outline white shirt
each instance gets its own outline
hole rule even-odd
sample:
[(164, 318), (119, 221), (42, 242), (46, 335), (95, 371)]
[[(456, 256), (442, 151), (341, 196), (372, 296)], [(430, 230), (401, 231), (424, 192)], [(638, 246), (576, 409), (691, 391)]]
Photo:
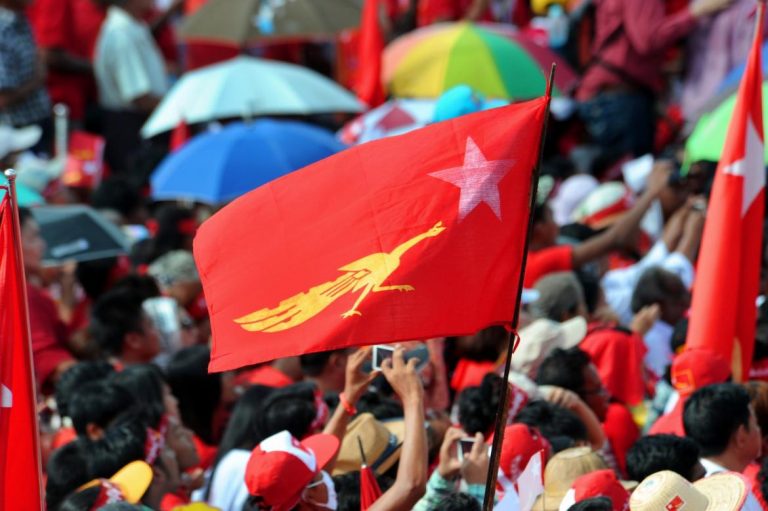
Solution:
[(124, 10), (112, 5), (108, 10), (106, 18), (100, 30), (95, 52), (94, 69), (100, 96), (100, 102), (103, 107), (114, 110), (133, 110), (132, 101), (147, 94), (162, 96), (168, 88), (168, 83), (163, 58), (146, 24), (134, 18)]
[(241, 511), (241, 510), (249, 495), (245, 482), (245, 471), (251, 452), (243, 449), (234, 449), (226, 454), (216, 467), (213, 475), (213, 479), (210, 483), (211, 487), (208, 504), (222, 511)]
[(672, 363), (673, 353), (671, 347), (671, 341), (674, 331), (674, 327), (661, 320), (657, 320), (644, 336), (644, 340), (647, 350), (644, 361), (646, 367), (653, 371), (659, 377), (663, 376), (667, 367)]

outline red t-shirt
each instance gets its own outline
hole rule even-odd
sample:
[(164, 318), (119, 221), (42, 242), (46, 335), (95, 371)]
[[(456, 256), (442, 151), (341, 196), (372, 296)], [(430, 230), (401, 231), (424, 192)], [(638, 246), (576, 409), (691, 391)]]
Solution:
[(622, 472), (626, 474), (626, 455), (629, 449), (640, 437), (640, 432), (632, 417), (631, 413), (627, 407), (623, 405), (615, 403), (611, 403), (608, 408), (605, 421), (603, 424), (603, 429), (609, 441), (618, 464)]
[(67, 348), (68, 332), (66, 326), (59, 317), (55, 304), (51, 298), (40, 289), (28, 283), (27, 287), (33, 356), (36, 381), (38, 389), (41, 389), (62, 362), (73, 359)]
[[(457, 21), (463, 18), (475, 0), (421, 0), (418, 7), (417, 18), (418, 27), (432, 24), (441, 21)], [(486, 10), (479, 20), (484, 21), (492, 21), (490, 10)]]
[(683, 419), (684, 403), (681, 398), (669, 413), (662, 416), (652, 425), (649, 431), (649, 435), (664, 434), (670, 434), (685, 437), (685, 433)]
[(524, 288), (533, 288), (538, 280), (551, 273), (573, 270), (573, 247), (569, 245), (559, 245), (539, 250), (531, 250), (528, 252), (524, 282)]

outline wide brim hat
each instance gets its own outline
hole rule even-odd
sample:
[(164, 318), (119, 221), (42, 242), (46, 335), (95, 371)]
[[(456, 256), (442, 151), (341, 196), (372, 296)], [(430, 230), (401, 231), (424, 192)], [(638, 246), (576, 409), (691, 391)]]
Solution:
[(334, 476), (358, 471), (362, 468), (361, 446), (366, 464), (377, 474), (383, 474), (388, 470), (399, 460), (403, 438), (405, 433), (404, 420), (379, 421), (371, 413), (362, 413), (349, 423), (333, 471)]

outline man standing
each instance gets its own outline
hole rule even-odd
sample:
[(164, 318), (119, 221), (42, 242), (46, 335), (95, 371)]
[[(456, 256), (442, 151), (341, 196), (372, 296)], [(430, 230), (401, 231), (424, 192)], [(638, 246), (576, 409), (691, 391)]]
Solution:
[(29, 0), (0, 0), (0, 124), (7, 124), (17, 128), (36, 125), (43, 129), (43, 137), (34, 149), (49, 150), (52, 133), (52, 126), (50, 114), (50, 101), (44, 86), (45, 78), (43, 63), (39, 57), (30, 26), (24, 12)]
[(142, 20), (144, 16), (153, 6), (152, 0), (109, 0), (109, 8), (97, 42), (94, 67), (102, 106), (105, 111), (105, 157), (111, 168), (117, 172), (125, 172), (127, 168), (127, 159), (140, 145), (139, 130), (150, 112), (156, 107), (167, 88), (167, 78), (162, 54), (153, 39), (150, 29)]

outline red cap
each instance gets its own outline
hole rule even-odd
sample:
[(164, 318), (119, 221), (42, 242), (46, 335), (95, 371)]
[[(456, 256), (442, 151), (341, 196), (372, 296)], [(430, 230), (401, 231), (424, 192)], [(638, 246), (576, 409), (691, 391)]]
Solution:
[(288, 431), (283, 431), (264, 440), (253, 450), (247, 465), (245, 475), (245, 483), (250, 494), (262, 497), (264, 504), (271, 506), (273, 511), (288, 511), (298, 503), (302, 492), (315, 477), (334, 457), (338, 451), (340, 444), (338, 438), (332, 435), (320, 434), (309, 437), (299, 443)]
[(501, 451), (499, 465), (505, 475), (512, 483), (516, 482), (519, 476), (527, 465), (531, 457), (540, 451), (544, 451), (542, 462), (542, 468), (546, 463), (550, 452), (551, 446), (544, 436), (539, 433), (537, 429), (524, 424), (516, 423), (505, 428)]
[(612, 502), (612, 509), (618, 511), (625, 511), (629, 510), (629, 502), (630, 494), (621, 484), (617, 478), (615, 472), (610, 469), (603, 469), (586, 474), (576, 479), (571, 488), (566, 494), (560, 506), (560, 509), (567, 509), (575, 503), (591, 498), (603, 496), (609, 498)]
[(703, 348), (691, 348), (684, 351), (675, 357), (671, 370), (671, 380), (673, 385), (683, 399), (690, 395), (696, 390), (708, 385), (726, 382), (731, 373), (730, 367), (727, 361), (714, 351)]

